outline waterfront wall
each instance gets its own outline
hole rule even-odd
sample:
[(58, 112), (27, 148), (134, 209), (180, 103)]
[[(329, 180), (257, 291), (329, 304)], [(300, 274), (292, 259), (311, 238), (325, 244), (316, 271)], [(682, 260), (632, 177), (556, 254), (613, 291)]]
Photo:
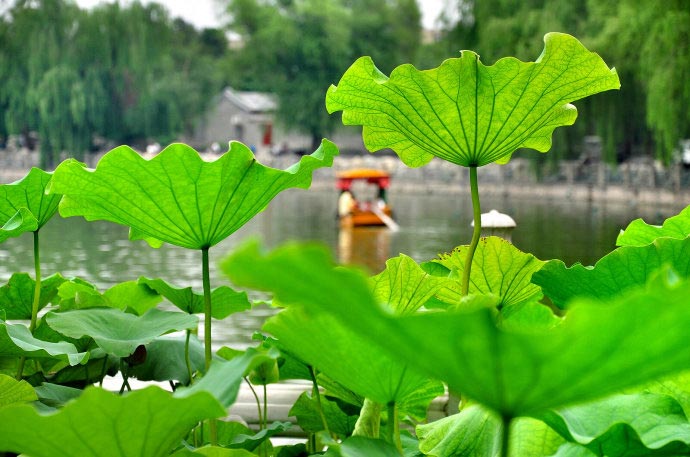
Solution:
[[(679, 164), (664, 167), (649, 159), (632, 160), (615, 167), (598, 161), (561, 161), (557, 169), (538, 176), (532, 162), (523, 158), (515, 158), (505, 165), (492, 164), (480, 168), (478, 172), (482, 195), (497, 195), (534, 197), (624, 201), (633, 204), (651, 204), (670, 205), (683, 207), (690, 203), (690, 170)], [(406, 192), (447, 194), (468, 193), (468, 169), (435, 158), (426, 166), (414, 169), (404, 165), (397, 156), (390, 154), (366, 154), (359, 155), (344, 155), (336, 157), (332, 168), (324, 168), (315, 170), (313, 188), (332, 188), (337, 171), (360, 167), (385, 169), (392, 175), (391, 192)], [(38, 153), (22, 149), (10, 150), (0, 150), (0, 183), (9, 183), (22, 178), (32, 166), (39, 166)], [(259, 150), (256, 157), (261, 163), (283, 170), (298, 161), (299, 157), (293, 154), (274, 156), (267, 151)], [(84, 162), (90, 167), (95, 167), (102, 154), (87, 154)], [(214, 160), (218, 155), (203, 153), (206, 160)], [(154, 157), (144, 153), (144, 157)]]

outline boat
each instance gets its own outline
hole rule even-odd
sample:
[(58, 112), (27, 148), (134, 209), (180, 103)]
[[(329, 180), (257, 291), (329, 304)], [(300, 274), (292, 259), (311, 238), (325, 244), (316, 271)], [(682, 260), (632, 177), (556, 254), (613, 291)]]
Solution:
[[(392, 210), (387, 200), (387, 190), (390, 185), (390, 174), (380, 169), (358, 168), (340, 172), (336, 174), (336, 186), (341, 191), (338, 204), (338, 213), (341, 227), (385, 226), (397, 231), (397, 226), (392, 216)], [(357, 182), (363, 182), (368, 185), (377, 187), (375, 198), (359, 200), (353, 195), (353, 185)]]

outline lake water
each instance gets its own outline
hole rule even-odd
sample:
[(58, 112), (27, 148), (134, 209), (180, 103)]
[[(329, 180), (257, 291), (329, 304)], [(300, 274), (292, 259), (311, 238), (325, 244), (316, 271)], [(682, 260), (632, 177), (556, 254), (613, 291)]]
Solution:
[[(389, 195), (400, 229), (397, 233), (379, 228), (340, 232), (335, 216), (337, 195), (335, 190), (321, 191), (290, 190), (278, 196), (267, 209), (222, 243), (211, 249), (212, 288), (228, 283), (217, 270), (216, 263), (246, 237), (257, 236), (270, 248), (289, 240), (318, 240), (326, 244), (341, 261), (363, 265), (374, 274), (383, 269), (386, 259), (404, 253), (419, 261), (429, 260), (462, 244), (467, 244), (471, 237), (471, 203), (468, 195), (416, 195), (405, 193)], [(106, 288), (118, 282), (136, 279), (141, 276), (159, 277), (179, 287), (192, 286), (201, 290), (201, 253), (165, 245), (156, 251), (141, 241), (132, 242), (127, 239), (127, 228), (105, 222), (87, 222), (80, 218), (62, 219), (56, 216), (41, 232), (41, 262), (44, 276), (59, 272), (66, 276), (79, 276)], [(576, 262), (592, 264), (614, 247), (618, 231), (638, 216), (657, 224), (678, 212), (679, 208), (652, 208), (636, 206), (539, 199), (521, 200), (496, 197), (482, 200), (482, 212), (495, 209), (512, 216), (517, 223), (512, 242), (519, 248), (544, 260), (559, 258), (569, 265)], [(33, 271), (32, 238), (29, 233), (0, 244), (0, 279), (6, 280), (15, 271)], [(234, 316), (216, 327), (220, 343), (244, 343), (272, 310), (261, 308)]]

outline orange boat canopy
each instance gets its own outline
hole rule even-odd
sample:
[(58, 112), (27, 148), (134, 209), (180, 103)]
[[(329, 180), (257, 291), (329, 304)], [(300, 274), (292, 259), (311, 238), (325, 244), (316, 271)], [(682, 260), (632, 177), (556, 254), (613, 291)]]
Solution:
[(389, 187), (390, 183), (390, 175), (385, 171), (377, 169), (370, 169), (361, 168), (357, 169), (353, 169), (337, 173), (337, 187), (341, 190), (349, 190), (354, 180), (365, 180), (370, 184), (378, 185), (380, 188), (385, 189)]

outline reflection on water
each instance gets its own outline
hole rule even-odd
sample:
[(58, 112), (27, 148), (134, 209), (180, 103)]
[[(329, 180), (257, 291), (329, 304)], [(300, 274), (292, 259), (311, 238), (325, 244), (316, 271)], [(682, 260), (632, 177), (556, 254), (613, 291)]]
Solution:
[(378, 272), (385, 266), (385, 262), (391, 257), (390, 252), (391, 231), (386, 227), (346, 227), (340, 228), (338, 239), (337, 256), (340, 263), (365, 266), (371, 272)]
[[(216, 267), (217, 262), (245, 238), (258, 236), (269, 249), (289, 240), (319, 240), (327, 245), (341, 262), (363, 265), (374, 275), (383, 269), (387, 258), (404, 253), (421, 262), (468, 242), (471, 236), (471, 205), (469, 196), (391, 194), (390, 199), (401, 231), (391, 232), (384, 228), (360, 228), (339, 232), (336, 217), (337, 193), (333, 191), (288, 191), (278, 196), (270, 206), (236, 233), (210, 250), (212, 286), (228, 284)], [(159, 277), (177, 286), (201, 288), (201, 253), (166, 245), (154, 250), (141, 241), (132, 242), (127, 239), (127, 228), (105, 222), (86, 223), (82, 218), (61, 219), (56, 216), (41, 232), (41, 262), (44, 276), (59, 272), (66, 276), (79, 276), (95, 283), (104, 289), (118, 282), (135, 279), (140, 276)], [(616, 236), (631, 220), (641, 216), (651, 223), (657, 223), (678, 212), (680, 208), (650, 208), (568, 201), (519, 200), (496, 197), (482, 200), (483, 212), (496, 209), (513, 217), (517, 223), (512, 239), (516, 246), (544, 260), (559, 258), (569, 265), (575, 262), (592, 264), (615, 247)], [(0, 244), (0, 279), (6, 280), (14, 271), (33, 271), (32, 235), (26, 234)], [(234, 317), (216, 326), (222, 344), (246, 342), (272, 309), (263, 307)]]

